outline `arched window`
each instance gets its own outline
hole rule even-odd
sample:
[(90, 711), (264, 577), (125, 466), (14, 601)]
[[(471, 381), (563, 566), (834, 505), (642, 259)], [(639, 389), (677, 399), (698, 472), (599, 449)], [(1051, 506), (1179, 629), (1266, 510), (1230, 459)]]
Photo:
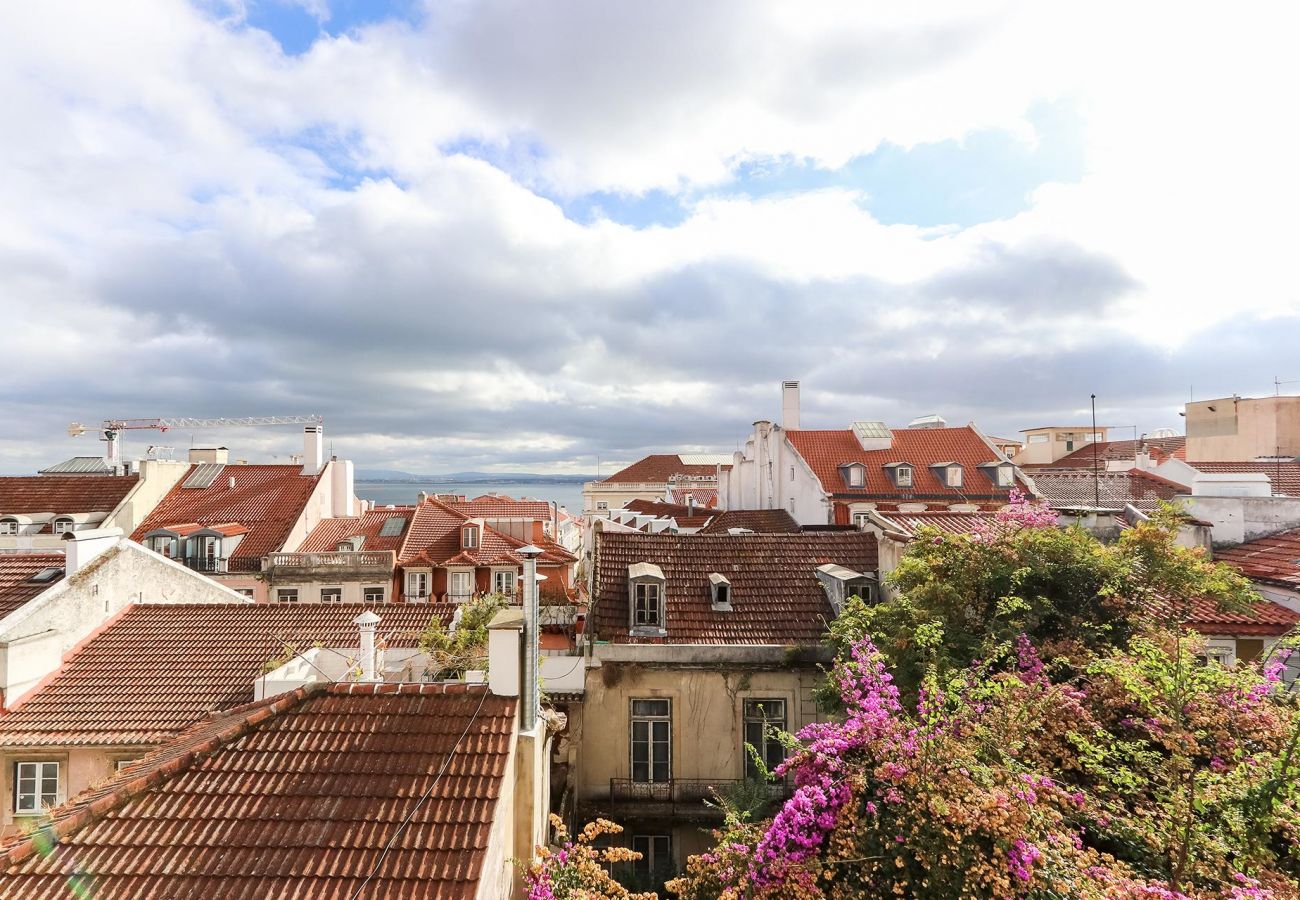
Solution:
[(51, 524), (51, 530), (53, 534), (62, 534), (74, 531), (74, 520), (70, 517), (62, 516), (54, 519)]

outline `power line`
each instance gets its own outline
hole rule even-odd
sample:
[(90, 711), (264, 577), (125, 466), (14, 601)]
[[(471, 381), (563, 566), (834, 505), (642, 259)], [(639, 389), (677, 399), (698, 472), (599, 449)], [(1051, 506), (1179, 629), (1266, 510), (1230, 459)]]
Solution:
[(417, 802), (399, 824), (386, 844), (371, 871), (353, 893), (349, 895), (349, 900), (356, 900), (365, 888), (375, 876), (384, 862), (392, 847), (419, 810), (429, 798), (478, 717), (490, 691), (485, 687), (482, 692), (478, 706), (460, 736), (437, 772), (433, 781), (421, 796)]

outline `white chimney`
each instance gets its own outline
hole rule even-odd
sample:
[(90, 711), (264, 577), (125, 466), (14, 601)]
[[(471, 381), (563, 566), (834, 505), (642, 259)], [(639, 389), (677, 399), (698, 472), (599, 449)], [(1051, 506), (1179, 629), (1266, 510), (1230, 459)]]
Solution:
[(354, 624), (358, 625), (360, 634), (360, 652), (361, 682), (375, 682), (381, 680), (377, 671), (376, 662), (375, 634), (377, 625), (382, 619), (372, 611), (367, 610), (353, 620)]
[(119, 528), (111, 527), (74, 532), (65, 532), (63, 538), (65, 545), (65, 577), (71, 577), (99, 555), (113, 546), (123, 538), (124, 532)]
[(540, 705), (538, 662), (539, 652), (539, 616), (537, 558), (544, 550), (534, 545), (527, 545), (514, 551), (524, 558), (523, 574), (524, 642), (523, 685), (521, 696), (521, 710), (520, 731), (531, 732), (536, 724)]
[(800, 389), (798, 381), (784, 381), (782, 387), (782, 427), (786, 429), (800, 429)]
[(224, 465), (228, 463), (228, 447), (192, 447), (188, 453), (188, 461), (192, 464), (214, 463)]
[(524, 629), (524, 611), (516, 607), (507, 607), (497, 612), (488, 628), (488, 682), (490, 691), (499, 696), (518, 696), (520, 692), (520, 638)]
[(336, 517), (353, 516), (355, 511), (353, 508), (355, 483), (354, 469), (352, 460), (334, 460), (331, 470), (331, 516)]
[(304, 429), (304, 449), (302, 475), (316, 476), (321, 470), (323, 463), (323, 426), (317, 425), (306, 425)]

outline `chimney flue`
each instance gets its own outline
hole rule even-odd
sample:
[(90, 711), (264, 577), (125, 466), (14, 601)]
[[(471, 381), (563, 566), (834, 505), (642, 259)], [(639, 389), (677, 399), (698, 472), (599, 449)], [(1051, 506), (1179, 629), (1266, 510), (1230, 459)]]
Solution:
[(800, 429), (800, 387), (798, 381), (784, 381), (782, 388), (782, 428), (787, 429)]
[(304, 429), (304, 449), (302, 474), (312, 476), (319, 474), (323, 465), (323, 426), (317, 425), (306, 425)]
[(531, 732), (537, 723), (540, 701), (538, 675), (539, 640), (538, 629), (539, 615), (537, 565), (537, 557), (544, 551), (535, 545), (527, 545), (514, 551), (523, 557), (524, 656), (523, 689), (521, 693), (521, 712), (520, 731)]
[(377, 624), (381, 621), (379, 616), (368, 610), (357, 617), (352, 621), (359, 627), (360, 637), (360, 659), (361, 675), (360, 680), (364, 682), (374, 682), (379, 681), (376, 662), (375, 633)]

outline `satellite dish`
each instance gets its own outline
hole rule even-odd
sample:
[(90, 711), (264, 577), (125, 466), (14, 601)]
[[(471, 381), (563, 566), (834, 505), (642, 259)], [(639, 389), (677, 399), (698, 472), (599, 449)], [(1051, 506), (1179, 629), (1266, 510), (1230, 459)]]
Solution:
[(67, 434), (71, 437), (76, 437), (86, 432), (86, 428), (81, 423), (73, 422), (67, 427)]

